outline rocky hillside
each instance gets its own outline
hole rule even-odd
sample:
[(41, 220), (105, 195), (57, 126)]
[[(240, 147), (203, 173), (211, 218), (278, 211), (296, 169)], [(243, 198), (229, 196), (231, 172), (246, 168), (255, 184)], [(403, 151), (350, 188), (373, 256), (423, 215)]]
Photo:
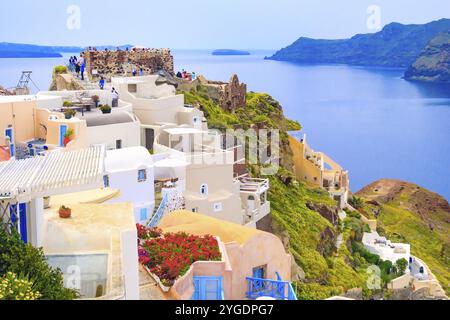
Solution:
[[(188, 91), (183, 91), (186, 97), (186, 102), (204, 111), (206, 117), (211, 128), (221, 129), (232, 128), (237, 126), (246, 129), (254, 126), (280, 129), (281, 140), (281, 161), (282, 167), (276, 175), (269, 177), (271, 184), (269, 196), (272, 207), (272, 216), (258, 225), (260, 229), (274, 233), (281, 238), (288, 252), (293, 255), (295, 262), (293, 266), (294, 281), (299, 299), (324, 299), (334, 295), (342, 294), (348, 290), (355, 288), (364, 288), (366, 276), (365, 268), (354, 265), (352, 254), (348, 247), (344, 244), (337, 248), (336, 244), (338, 236), (342, 231), (342, 227), (338, 223), (338, 212), (335, 201), (331, 199), (325, 191), (296, 180), (292, 171), (293, 161), (288, 139), (288, 131), (301, 129), (297, 122), (285, 118), (281, 105), (268, 94), (250, 92), (247, 96), (247, 106), (231, 111), (224, 111), (216, 100), (210, 97), (207, 90), (200, 85)], [(254, 165), (247, 165), (248, 170), (253, 177), (260, 177), (260, 166)], [(357, 221), (355, 228), (363, 228)], [(359, 291), (359, 297), (362, 297), (362, 291)]]
[(433, 39), (423, 51), (419, 57), (405, 73), (405, 78), (409, 80), (435, 82), (441, 82), (450, 83), (450, 29), (449, 31), (441, 33)]
[(381, 234), (386, 234), (391, 240), (410, 243), (412, 248), (412, 254), (420, 258), (426, 262), (441, 283), (448, 296), (450, 292), (450, 207), (448, 201), (439, 195), (414, 184), (396, 180), (380, 180), (362, 189), (356, 194), (365, 200), (367, 210), (371, 210), (378, 220), (378, 226)]
[(301, 63), (332, 63), (367, 66), (397, 67), (408, 68), (417, 58), (425, 47), (437, 34), (450, 30), (450, 19), (441, 19), (441, 20), (422, 25), (405, 25), (398, 23), (392, 23), (384, 27), (382, 31), (371, 34), (362, 34), (356, 35), (350, 39), (338, 40), (318, 40), (306, 38), (301, 38), (288, 47), (281, 50), (268, 59), (284, 61), (291, 61)]

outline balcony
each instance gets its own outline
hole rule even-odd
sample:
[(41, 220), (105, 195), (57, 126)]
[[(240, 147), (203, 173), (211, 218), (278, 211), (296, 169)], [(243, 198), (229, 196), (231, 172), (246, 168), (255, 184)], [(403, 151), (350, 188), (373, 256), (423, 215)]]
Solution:
[(269, 180), (267, 179), (258, 179), (245, 177), (240, 179), (241, 184), (240, 191), (243, 192), (248, 193), (252, 193), (260, 195), (268, 191), (270, 187)]
[(248, 286), (248, 290), (246, 294), (246, 298), (253, 300), (264, 297), (269, 297), (278, 300), (297, 300), (296, 294), (294, 290), (291, 282), (285, 281), (281, 281), (280, 277), (277, 273), (277, 275), (280, 280), (276, 280), (253, 278), (249, 277), (247, 278)]

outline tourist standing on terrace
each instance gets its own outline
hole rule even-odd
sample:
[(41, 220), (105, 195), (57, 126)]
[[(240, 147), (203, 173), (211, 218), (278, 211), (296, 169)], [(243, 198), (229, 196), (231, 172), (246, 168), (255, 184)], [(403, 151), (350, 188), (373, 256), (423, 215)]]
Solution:
[(134, 77), (137, 75), (137, 71), (136, 68), (133, 68), (132, 73)]
[(81, 73), (81, 80), (84, 80), (85, 63), (85, 60), (83, 56), (84, 55), (80, 55), (80, 62), (79, 60), (81, 71), (80, 69)]
[(194, 81), (196, 80), (196, 73), (194, 72), (192, 72), (191, 76), (191, 80)]
[(111, 95), (112, 97), (112, 106), (113, 108), (118, 107), (119, 94), (118, 93), (115, 89), (113, 86)]
[(100, 81), (99, 82), (99, 86), (101, 90), (103, 90), (105, 85), (105, 81), (104, 77), (101, 77)]
[(75, 71), (77, 75), (77, 78), (79, 78), (80, 70), (80, 63), (78, 62), (76, 62), (75, 67)]
[(74, 57), (70, 56), (69, 63), (69, 71), (72, 72), (74, 71), (74, 63), (73, 58)]
[(140, 76), (144, 76), (144, 71), (141, 67), (140, 70)]

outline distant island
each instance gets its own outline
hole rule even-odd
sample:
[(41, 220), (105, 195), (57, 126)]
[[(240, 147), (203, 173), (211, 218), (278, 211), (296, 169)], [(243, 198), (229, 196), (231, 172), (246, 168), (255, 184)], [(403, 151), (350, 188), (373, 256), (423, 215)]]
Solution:
[(226, 49), (219, 49), (212, 52), (212, 55), (219, 56), (245, 55), (251, 55), (251, 53), (247, 51), (240, 50)]
[[(9, 43), (5, 42), (0, 42), (0, 58), (58, 58), (62, 57), (62, 53), (76, 53), (84, 51), (86, 49), (84, 47), (72, 46), (46, 46), (26, 44)], [(133, 48), (133, 45), (124, 45), (118, 46), (106, 45), (95, 47), (100, 50), (108, 49), (109, 50), (114, 50), (118, 48), (124, 50), (127, 48)]]
[[(349, 39), (337, 40), (319, 40), (301, 37), (291, 45), (285, 48), (280, 50), (270, 57), (266, 57), (266, 59), (282, 61), (288, 61), (300, 63), (337, 64), (344, 64), (362, 66), (387, 67), (402, 68), (406, 70), (412, 66), (425, 49), (435, 37), (450, 30), (450, 19), (443, 19), (420, 25), (405, 25), (398, 23), (392, 23), (385, 26), (382, 31), (376, 33), (366, 34), (359, 34)], [(441, 76), (434, 76), (430, 81), (441, 81)], [(440, 50), (448, 50), (448, 45), (440, 46)], [(446, 68), (448, 71), (448, 63)]]

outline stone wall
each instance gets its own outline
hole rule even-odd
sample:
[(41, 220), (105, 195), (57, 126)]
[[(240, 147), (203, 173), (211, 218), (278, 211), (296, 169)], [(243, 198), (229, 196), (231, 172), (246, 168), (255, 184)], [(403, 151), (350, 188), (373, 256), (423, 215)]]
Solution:
[(108, 82), (112, 76), (121, 76), (126, 75), (130, 76), (134, 67), (137, 70), (138, 74), (141, 67), (146, 75), (154, 73), (158, 71), (163, 70), (172, 75), (174, 74), (174, 60), (169, 49), (135, 49), (111, 51), (110, 50), (100, 51), (90, 48), (83, 53), (86, 60), (86, 70), (90, 79), (95, 80), (102, 75)]

